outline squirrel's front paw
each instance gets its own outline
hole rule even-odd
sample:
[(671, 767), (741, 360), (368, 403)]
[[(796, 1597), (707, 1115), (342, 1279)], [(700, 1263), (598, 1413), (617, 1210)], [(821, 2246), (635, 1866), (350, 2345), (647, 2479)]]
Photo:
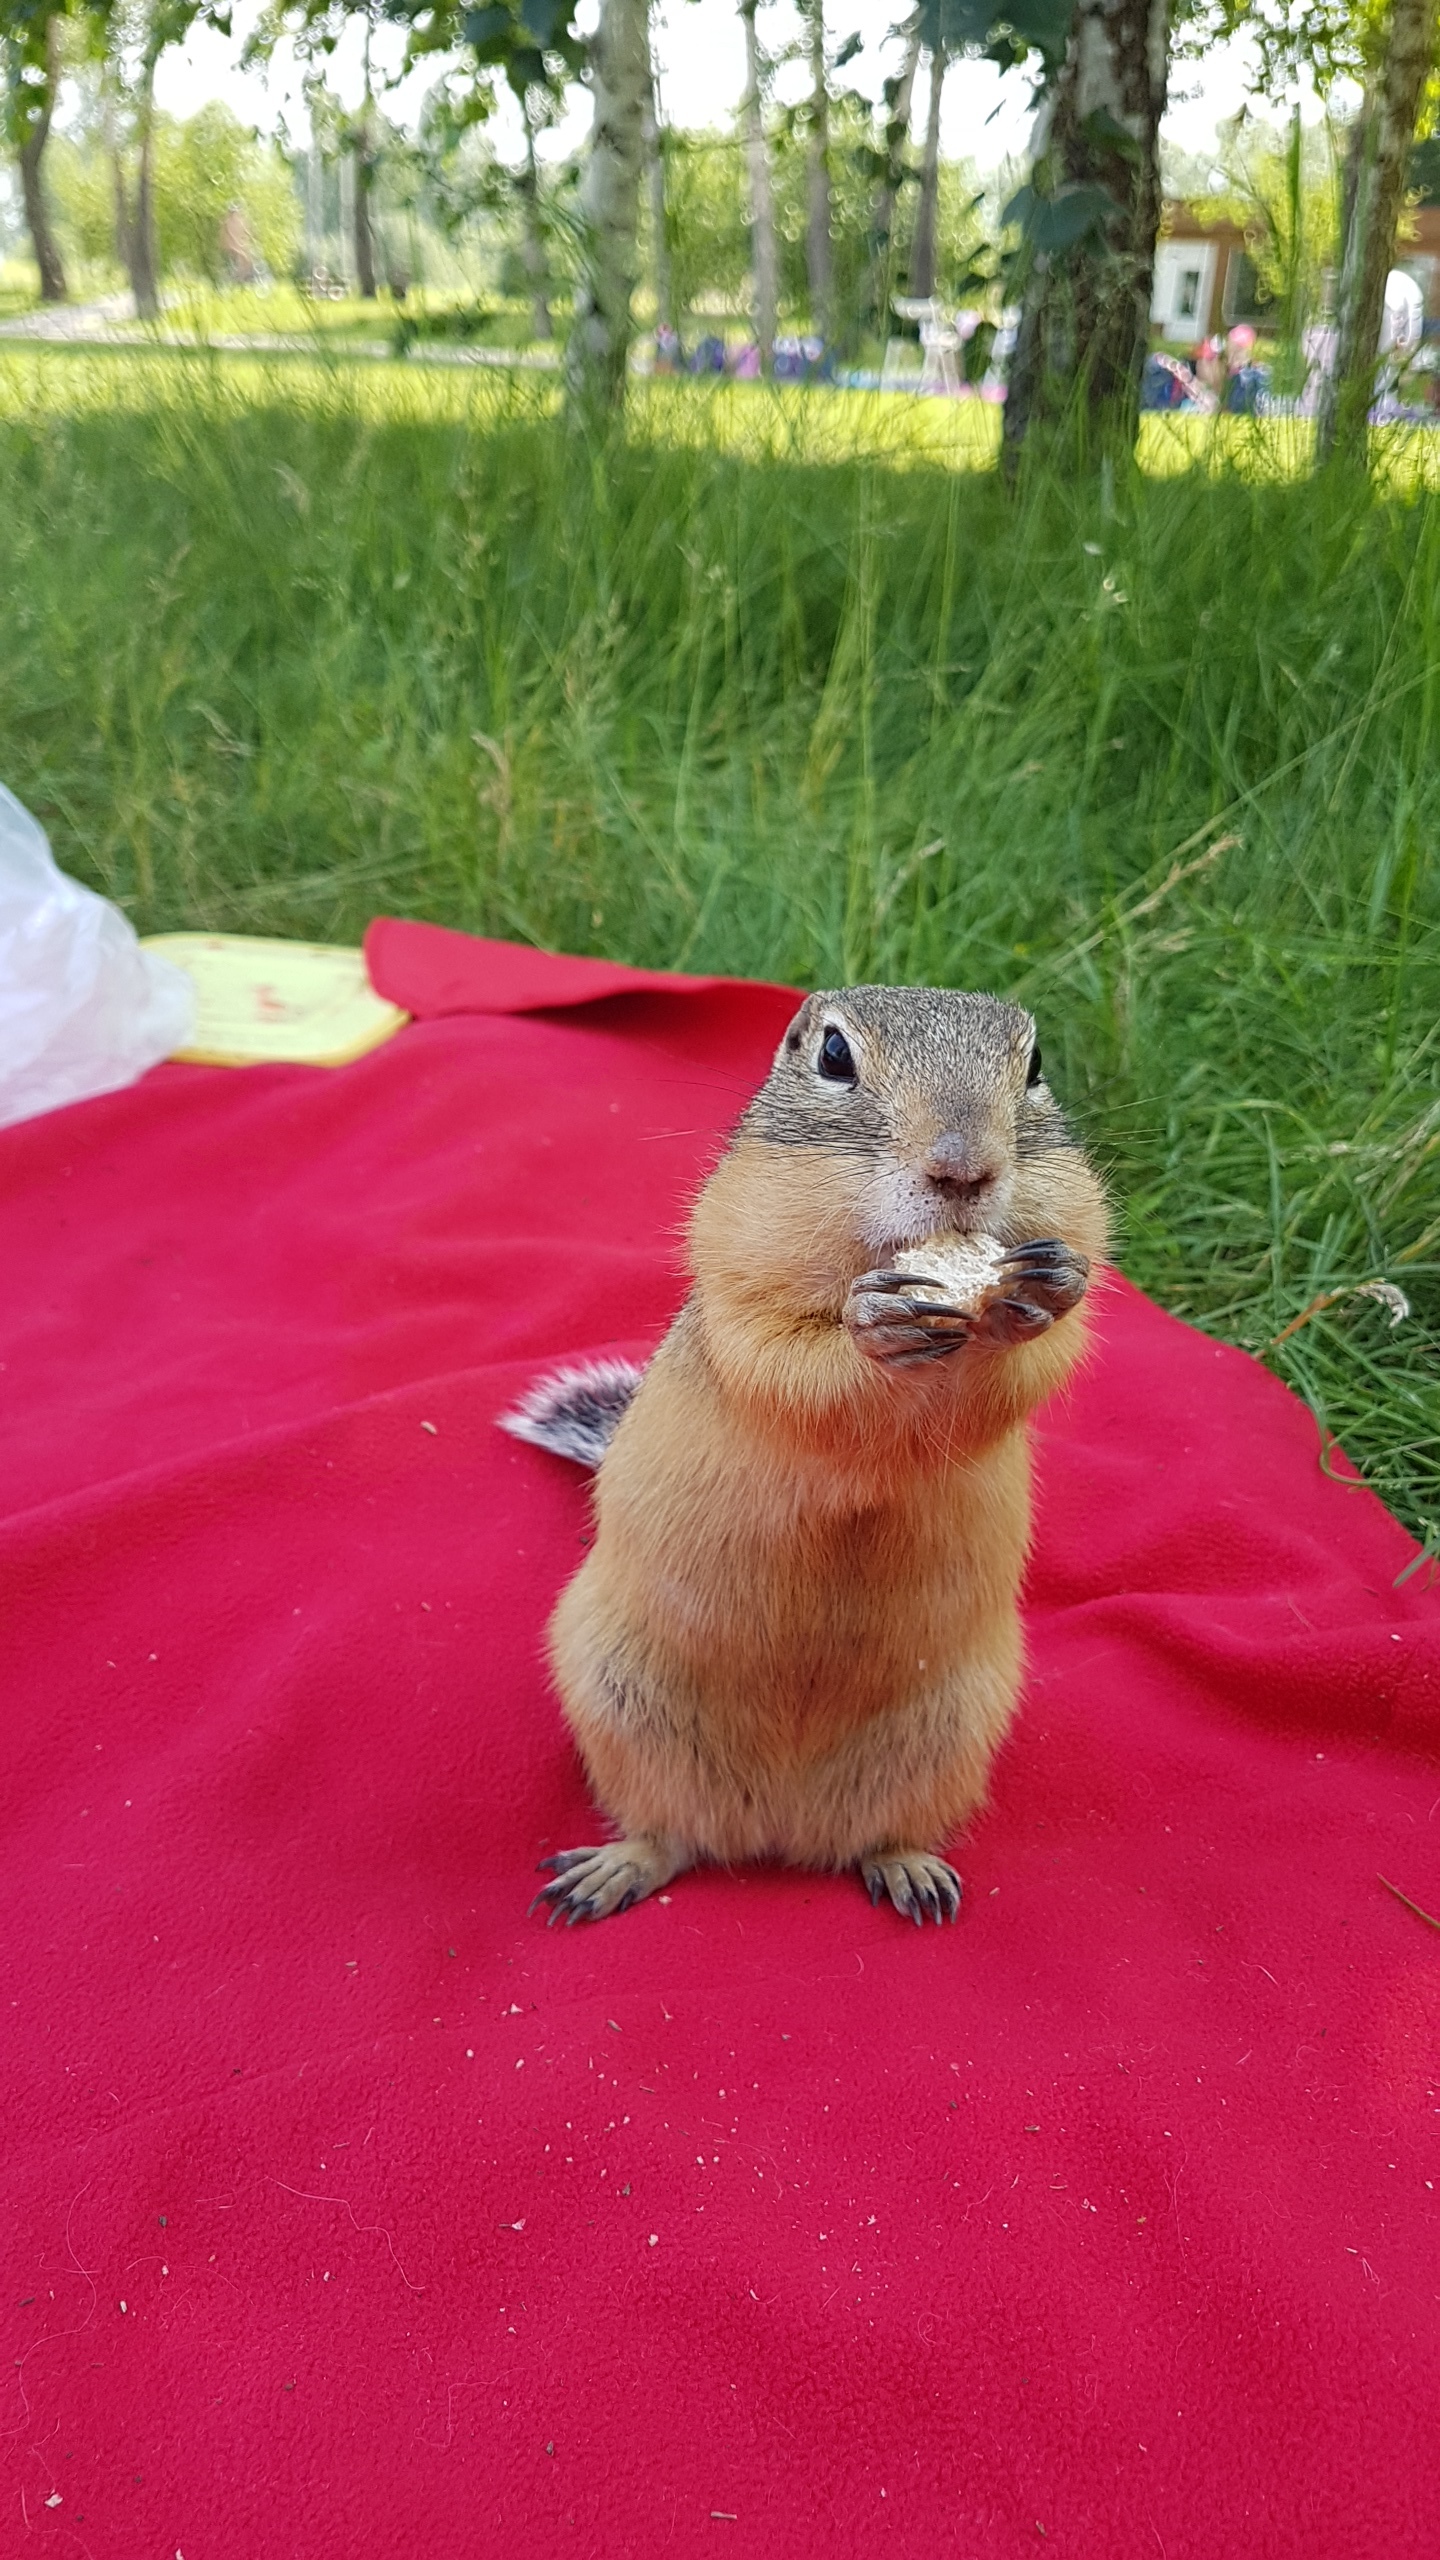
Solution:
[(948, 1357), (975, 1337), (977, 1313), (937, 1294), (937, 1284), (891, 1268), (864, 1273), (851, 1284), (842, 1319), (857, 1347), (871, 1358), (897, 1367)]
[(984, 1338), (1002, 1344), (1021, 1344), (1046, 1330), (1085, 1296), (1091, 1266), (1087, 1258), (1059, 1240), (1044, 1238), (1007, 1249), (1000, 1272), (986, 1295), (975, 1323), (975, 1331)]

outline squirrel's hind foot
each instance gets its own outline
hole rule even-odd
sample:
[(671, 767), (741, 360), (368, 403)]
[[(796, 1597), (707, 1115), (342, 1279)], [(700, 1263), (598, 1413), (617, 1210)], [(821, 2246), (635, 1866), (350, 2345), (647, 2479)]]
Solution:
[(535, 1897), (528, 1909), (532, 1912), (542, 1903), (549, 1904), (548, 1927), (564, 1914), (567, 1926), (620, 1913), (656, 1891), (691, 1863), (687, 1854), (674, 1843), (655, 1836), (640, 1835), (613, 1843), (561, 1852), (541, 1862), (537, 1872), (553, 1871), (553, 1879)]
[(860, 1860), (860, 1872), (873, 1906), (887, 1893), (896, 1910), (922, 1928), (927, 1915), (939, 1925), (958, 1920), (962, 1895), (961, 1879), (952, 1867), (937, 1855), (919, 1849), (880, 1849)]

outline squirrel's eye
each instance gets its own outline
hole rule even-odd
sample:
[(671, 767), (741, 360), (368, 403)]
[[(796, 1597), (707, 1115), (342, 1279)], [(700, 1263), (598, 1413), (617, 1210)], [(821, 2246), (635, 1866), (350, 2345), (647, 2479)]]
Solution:
[(1038, 1043), (1032, 1048), (1027, 1075), (1027, 1089), (1032, 1088), (1041, 1080), (1042, 1070), (1042, 1059), (1041, 1050)]
[(817, 1072), (826, 1079), (853, 1083), (857, 1079), (853, 1056), (848, 1042), (840, 1031), (832, 1027), (828, 1029), (822, 1042), (817, 1061)]

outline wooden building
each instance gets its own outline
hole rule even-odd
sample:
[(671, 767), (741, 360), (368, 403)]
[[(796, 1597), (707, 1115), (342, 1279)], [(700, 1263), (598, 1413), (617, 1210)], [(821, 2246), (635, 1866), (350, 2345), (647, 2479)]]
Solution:
[(1171, 343), (1196, 346), (1251, 312), (1254, 278), (1244, 230), (1230, 221), (1203, 222), (1184, 202), (1166, 202), (1155, 258), (1151, 321), (1158, 335)]

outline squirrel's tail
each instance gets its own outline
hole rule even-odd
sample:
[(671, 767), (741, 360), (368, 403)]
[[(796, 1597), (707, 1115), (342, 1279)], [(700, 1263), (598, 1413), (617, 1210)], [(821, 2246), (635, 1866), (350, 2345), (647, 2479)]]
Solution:
[(591, 1468), (598, 1467), (641, 1380), (642, 1368), (624, 1359), (608, 1358), (562, 1369), (538, 1381), (512, 1410), (498, 1417), (500, 1427), (512, 1435)]

